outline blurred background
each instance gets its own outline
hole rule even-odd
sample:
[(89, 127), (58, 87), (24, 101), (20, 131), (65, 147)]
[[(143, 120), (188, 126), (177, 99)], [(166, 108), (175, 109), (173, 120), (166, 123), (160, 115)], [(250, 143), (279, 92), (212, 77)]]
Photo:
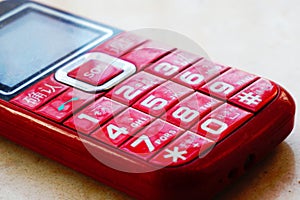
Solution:
[[(223, 1), (219, 0), (142, 0), (105, 0), (36, 0), (39, 2), (47, 4), (72, 13), (129, 31), (144, 28), (152, 28), (167, 29), (184, 35), (201, 46), (212, 60), (226, 65), (233, 66), (275, 81), (285, 87), (294, 97), (297, 104), (299, 104), (300, 94), (300, 68), (299, 64), (300, 42), (300, 0), (246, 0), (242, 1), (234, 0)], [(0, 199), (109, 199), (113, 200), (122, 199), (132, 199), (126, 195), (90, 179), (41, 156), (15, 145), (0, 137)], [(241, 178), (219, 195), (215, 199), (298, 199), (300, 195), (300, 137), (299, 116), (297, 112), (295, 129), (285, 142), (280, 145), (275, 151), (249, 173)]]

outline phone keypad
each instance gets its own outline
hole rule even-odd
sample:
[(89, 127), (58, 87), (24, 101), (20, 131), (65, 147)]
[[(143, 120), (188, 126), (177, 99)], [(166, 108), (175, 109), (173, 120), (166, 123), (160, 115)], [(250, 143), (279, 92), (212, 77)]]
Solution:
[[(152, 41), (147, 40), (129, 33), (123, 33), (94, 48), (90, 52), (101, 52), (133, 63), (137, 69), (136, 73), (109, 90), (93, 94), (76, 89), (56, 81), (53, 74), (35, 84), (11, 100), (11, 102), (70, 128), (75, 133), (83, 134), (93, 140), (104, 143), (132, 156), (155, 165), (170, 166), (178, 166), (189, 162), (196, 158), (202, 158), (216, 145), (245, 123), (277, 95), (277, 86), (270, 81), (246, 72), (212, 62), (205, 58)], [(73, 79), (93, 85), (101, 85), (117, 76), (120, 72), (120, 68), (101, 63), (101, 59), (87, 61), (68, 73)]]

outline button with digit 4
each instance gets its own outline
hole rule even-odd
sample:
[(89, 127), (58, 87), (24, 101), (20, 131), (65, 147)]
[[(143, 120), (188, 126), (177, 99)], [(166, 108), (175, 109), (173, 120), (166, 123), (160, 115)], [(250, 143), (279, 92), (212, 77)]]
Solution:
[(136, 132), (148, 125), (150, 122), (154, 120), (154, 118), (133, 108), (128, 108), (123, 112), (116, 117), (111, 120), (103, 126), (103, 127), (91, 134), (91, 137), (104, 142), (108, 144), (116, 147), (119, 146), (132, 135), (136, 134)]

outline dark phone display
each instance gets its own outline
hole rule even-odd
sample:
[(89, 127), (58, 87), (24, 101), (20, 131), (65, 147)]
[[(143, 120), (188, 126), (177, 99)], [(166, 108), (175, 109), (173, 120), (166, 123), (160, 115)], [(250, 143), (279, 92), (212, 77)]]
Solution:
[(60, 20), (56, 18), (31, 10), (23, 15), (3, 26), (0, 26), (0, 83), (11, 88), (23, 81), (32, 75), (40, 71), (57, 60), (95, 39), (105, 34), (100, 31), (81, 27), (69, 22)]

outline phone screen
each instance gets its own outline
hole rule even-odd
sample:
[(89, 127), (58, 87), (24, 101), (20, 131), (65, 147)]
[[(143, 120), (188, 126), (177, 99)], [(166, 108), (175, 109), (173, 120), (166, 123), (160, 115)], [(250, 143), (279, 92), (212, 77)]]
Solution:
[(97, 39), (103, 37), (107, 32), (80, 24), (76, 24), (76, 22), (61, 18), (58, 16), (54, 16), (29, 8), (28, 8), (4, 20), (0, 18), (0, 87), (1, 90), (10, 90), (19, 85), (31, 76), (35, 76), (44, 72), (47, 67), (56, 61), (75, 51)]

